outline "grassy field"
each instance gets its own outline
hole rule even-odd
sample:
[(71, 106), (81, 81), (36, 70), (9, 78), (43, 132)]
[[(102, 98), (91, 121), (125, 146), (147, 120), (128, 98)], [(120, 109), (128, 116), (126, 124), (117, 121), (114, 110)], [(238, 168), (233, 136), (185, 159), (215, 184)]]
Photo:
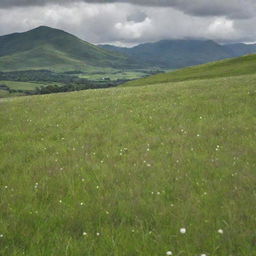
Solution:
[(55, 95), (35, 96), (5, 99), (0, 101), (0, 194), (0, 255), (21, 256), (55, 256), (62, 255), (75, 256), (79, 255), (102, 256), (159, 256), (171, 251), (172, 255), (187, 256), (203, 255), (212, 256), (256, 256), (256, 214), (255, 210), (256, 188), (256, 157), (255, 118), (256, 100), (256, 75), (242, 76), (163, 84), (144, 87), (118, 88), (103, 90), (95, 90)]
[(0, 84), (5, 85), (11, 89), (17, 90), (32, 91), (36, 89), (37, 88), (47, 86), (47, 84), (32, 82), (24, 82), (8, 81), (0, 81)]
[(122, 85), (124, 86), (139, 86), (160, 83), (175, 82), (192, 80), (201, 79), (208, 79), (222, 77), (228, 77), (244, 75), (255, 74), (256, 66), (256, 56), (254, 53), (253, 55), (249, 55), (237, 58), (229, 59), (202, 65), (194, 66), (183, 69), (177, 70), (172, 72), (160, 74), (153, 76), (148, 77), (138, 80), (128, 82)]

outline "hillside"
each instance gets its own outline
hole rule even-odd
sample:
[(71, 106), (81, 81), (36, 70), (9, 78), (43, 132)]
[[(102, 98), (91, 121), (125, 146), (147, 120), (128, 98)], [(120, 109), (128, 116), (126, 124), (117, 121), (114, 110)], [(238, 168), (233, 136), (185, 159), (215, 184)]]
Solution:
[(232, 54), (232, 56), (236, 57), (245, 55), (252, 54), (256, 53), (256, 44), (248, 44), (239, 43), (235, 44), (232, 44), (223, 46)]
[(162, 68), (174, 69), (206, 63), (227, 58), (231, 58), (253, 53), (256, 53), (256, 45), (249, 45), (241, 43), (239, 44), (221, 45), (211, 40), (163, 40), (158, 42), (152, 43), (147, 43), (136, 46), (131, 48), (127, 48), (117, 47), (109, 45), (101, 45), (102, 48), (110, 50), (114, 52), (122, 53), (137, 59), (144, 63), (150, 66), (158, 66)]
[(136, 63), (125, 56), (121, 54), (108, 51), (94, 45), (88, 43), (66, 32), (59, 30), (43, 26), (24, 33), (17, 33), (0, 37), (0, 71), (37, 69), (48, 69), (56, 71), (79, 70), (89, 70), (94, 68), (92, 67), (106, 67), (110, 68), (133, 67)]
[(188, 66), (200, 64), (213, 61), (230, 57), (229, 52), (213, 41), (207, 40), (208, 41), (196, 40), (164, 40), (154, 43), (148, 43), (142, 44), (132, 48), (120, 48), (106, 45), (101, 47), (117, 52), (126, 54), (130, 56), (135, 57), (148, 64), (152, 66), (156, 65), (162, 68), (174, 68), (174, 69), (183, 67)]
[[(0, 182), (1, 186), (0, 217), (0, 255), (11, 255), (41, 256), (50, 255), (138, 255), (142, 256), (157, 255), (166, 255), (166, 251), (172, 251), (174, 255), (194, 256), (204, 254), (214, 256), (247, 256), (256, 254), (254, 226), (256, 226), (255, 203), (256, 164), (255, 111), (256, 107), (255, 94), (256, 74), (248, 75), (138, 87), (97, 90), (54, 95), (13, 98), (0, 100)], [(180, 230), (186, 228), (186, 233), (182, 234)]]
[(249, 55), (246, 56), (219, 61), (212, 63), (190, 67), (171, 72), (159, 74), (137, 80), (131, 81), (122, 85), (123, 86), (139, 86), (159, 83), (174, 82), (190, 80), (205, 79), (215, 78), (220, 77), (224, 77), (237, 76), (251, 74), (255, 74), (256, 66), (256, 55)]

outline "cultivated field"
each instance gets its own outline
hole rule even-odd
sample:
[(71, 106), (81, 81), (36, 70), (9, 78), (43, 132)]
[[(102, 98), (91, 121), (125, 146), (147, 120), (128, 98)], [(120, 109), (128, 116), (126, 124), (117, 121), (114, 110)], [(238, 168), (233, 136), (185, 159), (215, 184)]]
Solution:
[(150, 86), (87, 91), (55, 95), (35, 96), (5, 99), (0, 101), (0, 194), (0, 255), (53, 256), (65, 255), (72, 256), (84, 255), (97, 256), (157, 256), (169, 254), (183, 256), (207, 255), (212, 256), (256, 256), (256, 214), (255, 210), (256, 188), (256, 142), (255, 137), (256, 75), (239, 76), (152, 85)]

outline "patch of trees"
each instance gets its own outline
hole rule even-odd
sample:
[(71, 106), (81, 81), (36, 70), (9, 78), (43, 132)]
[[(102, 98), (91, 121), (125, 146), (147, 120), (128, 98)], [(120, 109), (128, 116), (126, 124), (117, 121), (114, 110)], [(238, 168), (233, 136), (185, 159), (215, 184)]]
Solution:
[(4, 72), (0, 72), (0, 80), (16, 81), (25, 82), (46, 82), (67, 83), (75, 83), (79, 82), (80, 83), (84, 83), (88, 81), (87, 79), (81, 78), (67, 74), (61, 73), (56, 73), (51, 71), (45, 70), (30, 70), (28, 71), (22, 71)]
[(119, 82), (103, 83), (92, 83), (94, 82), (83, 84), (76, 83), (72, 84), (65, 84), (61, 86), (55, 85), (49, 85), (45, 87), (36, 88), (34, 94), (45, 94), (58, 93), (65, 92), (78, 91), (92, 89), (100, 89), (114, 87), (121, 83), (120, 82), (119, 80)]

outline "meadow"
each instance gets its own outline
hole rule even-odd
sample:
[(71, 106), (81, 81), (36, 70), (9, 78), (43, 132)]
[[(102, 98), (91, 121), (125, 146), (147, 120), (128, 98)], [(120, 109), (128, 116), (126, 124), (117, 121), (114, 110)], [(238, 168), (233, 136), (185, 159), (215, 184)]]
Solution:
[(4, 85), (11, 89), (16, 90), (32, 91), (36, 89), (37, 88), (43, 87), (47, 86), (47, 83), (30, 82), (26, 82), (10, 81), (1, 81), (0, 79), (0, 84)]
[(256, 100), (256, 75), (248, 75), (142, 86), (83, 91), (63, 94), (10, 98), (0, 100), (0, 255), (21, 256), (53, 256), (62, 255), (75, 256), (79, 255), (94, 256), (147, 256), (174, 255), (183, 256), (256, 256), (256, 214), (255, 210), (256, 188), (256, 161), (255, 118)]

